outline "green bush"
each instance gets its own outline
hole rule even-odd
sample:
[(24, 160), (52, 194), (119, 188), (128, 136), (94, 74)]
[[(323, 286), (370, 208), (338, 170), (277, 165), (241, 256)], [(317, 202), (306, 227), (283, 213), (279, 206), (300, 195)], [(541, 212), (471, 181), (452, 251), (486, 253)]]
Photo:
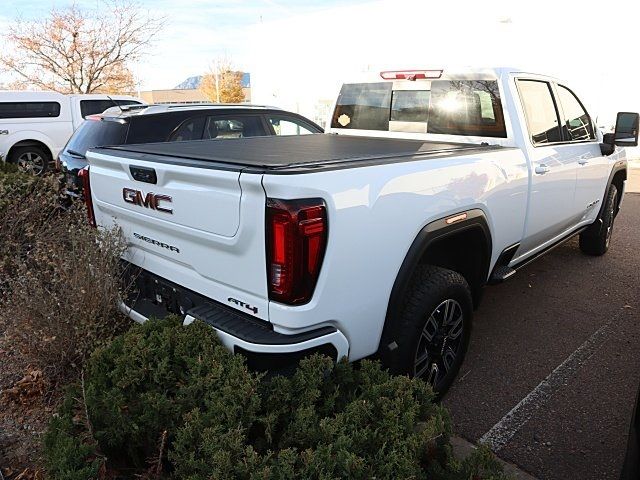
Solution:
[(232, 356), (217, 342), (212, 329), (200, 323), (184, 329), (178, 318), (173, 317), (162, 321), (147, 322), (144, 326), (137, 326), (105, 348), (98, 349), (88, 362), (86, 376), (87, 380), (86, 399), (94, 428), (95, 437), (107, 453), (126, 454), (133, 464), (142, 465), (147, 457), (153, 454), (155, 446), (164, 431), (174, 436), (182, 424), (182, 415), (195, 409), (217, 411), (219, 421), (231, 428), (241, 424), (247, 424), (256, 416), (259, 398), (255, 395), (259, 378), (247, 371), (240, 356)]
[(46, 464), (48, 471), (54, 473), (55, 478), (63, 478), (67, 480), (85, 480), (97, 477), (104, 463), (104, 458), (96, 454), (98, 448), (90, 435), (87, 426), (86, 415), (82, 409), (81, 392), (77, 387), (72, 387), (67, 394), (59, 413), (53, 417), (49, 425), (48, 430), (44, 438), (44, 449), (46, 453)]
[[(220, 345), (212, 329), (199, 321), (184, 328), (177, 317), (136, 326), (110, 344), (97, 350), (87, 363), (81, 395), (72, 395), (81, 402), (66, 402), (48, 431), (44, 442), (50, 477), (56, 479), (72, 479), (80, 469), (97, 468), (96, 459), (105, 458), (109, 474), (131, 479), (138, 474), (146, 478), (201, 479), (322, 479), (337, 478), (494, 479), (503, 478), (500, 468), (484, 449), (460, 463), (452, 458), (448, 440), (452, 424), (444, 407), (434, 404), (431, 389), (421, 381), (388, 374), (376, 362), (365, 361), (357, 368), (345, 362), (335, 364), (327, 357), (313, 356), (303, 361), (291, 377), (266, 377), (248, 370), (241, 355), (233, 355)], [(84, 422), (68, 419), (87, 418)]]

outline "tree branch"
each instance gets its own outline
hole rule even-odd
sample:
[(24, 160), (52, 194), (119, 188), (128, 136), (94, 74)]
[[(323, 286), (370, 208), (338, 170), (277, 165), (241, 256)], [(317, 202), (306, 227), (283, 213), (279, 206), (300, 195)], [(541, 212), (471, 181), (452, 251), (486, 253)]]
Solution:
[(8, 35), (9, 48), (5, 49), (6, 54), (0, 53), (0, 66), (11, 72), (26, 84), (42, 88), (48, 88), (67, 93), (89, 93), (97, 91), (131, 91), (136, 88), (130, 68), (132, 63), (143, 57), (150, 47), (154, 38), (164, 25), (164, 19), (143, 15), (138, 4), (130, 0), (98, 0), (98, 7), (94, 10), (83, 10), (75, 5), (59, 10), (53, 9), (47, 18), (30, 22), (17, 22)]

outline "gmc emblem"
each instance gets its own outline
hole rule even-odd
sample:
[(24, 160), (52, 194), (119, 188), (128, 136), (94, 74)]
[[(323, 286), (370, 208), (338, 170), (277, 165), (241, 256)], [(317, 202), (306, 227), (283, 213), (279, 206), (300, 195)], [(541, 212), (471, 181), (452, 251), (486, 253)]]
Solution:
[(128, 188), (123, 188), (122, 195), (125, 202), (136, 205), (171, 214), (174, 211), (170, 208), (163, 207), (160, 202), (172, 203), (172, 197), (167, 195), (155, 194), (152, 192), (147, 193), (146, 195), (141, 191)]

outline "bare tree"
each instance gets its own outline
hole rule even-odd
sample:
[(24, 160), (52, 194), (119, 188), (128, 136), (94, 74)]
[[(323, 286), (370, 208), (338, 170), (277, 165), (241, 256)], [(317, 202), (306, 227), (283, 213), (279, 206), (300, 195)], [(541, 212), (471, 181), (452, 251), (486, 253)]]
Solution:
[(240, 103), (244, 101), (245, 97), (242, 85), (242, 73), (233, 69), (231, 61), (227, 57), (222, 57), (213, 61), (208, 72), (204, 74), (201, 82), (200, 89), (211, 101), (218, 103)]
[(148, 17), (133, 0), (101, 0), (97, 10), (83, 10), (75, 4), (67, 8), (52, 10), (46, 18), (29, 22), (16, 21), (5, 34), (7, 45), (0, 54), (0, 67), (11, 73), (22, 88), (32, 88), (52, 90), (65, 93), (128, 92), (135, 91), (135, 83), (130, 65), (142, 57), (163, 25), (163, 19)]

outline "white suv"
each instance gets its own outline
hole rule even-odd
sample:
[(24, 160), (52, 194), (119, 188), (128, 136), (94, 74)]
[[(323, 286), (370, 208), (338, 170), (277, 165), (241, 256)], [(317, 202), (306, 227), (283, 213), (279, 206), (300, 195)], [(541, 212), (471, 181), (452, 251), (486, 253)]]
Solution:
[(84, 120), (86, 116), (102, 112), (112, 106), (121, 105), (142, 104), (140, 100), (127, 96), (109, 96), (101, 94), (81, 95), (65, 95), (53, 92), (0, 91), (0, 159), (7, 162), (18, 164), (22, 170), (38, 175), (43, 174), (52, 160), (56, 158), (60, 150), (67, 142), (75, 130)]

